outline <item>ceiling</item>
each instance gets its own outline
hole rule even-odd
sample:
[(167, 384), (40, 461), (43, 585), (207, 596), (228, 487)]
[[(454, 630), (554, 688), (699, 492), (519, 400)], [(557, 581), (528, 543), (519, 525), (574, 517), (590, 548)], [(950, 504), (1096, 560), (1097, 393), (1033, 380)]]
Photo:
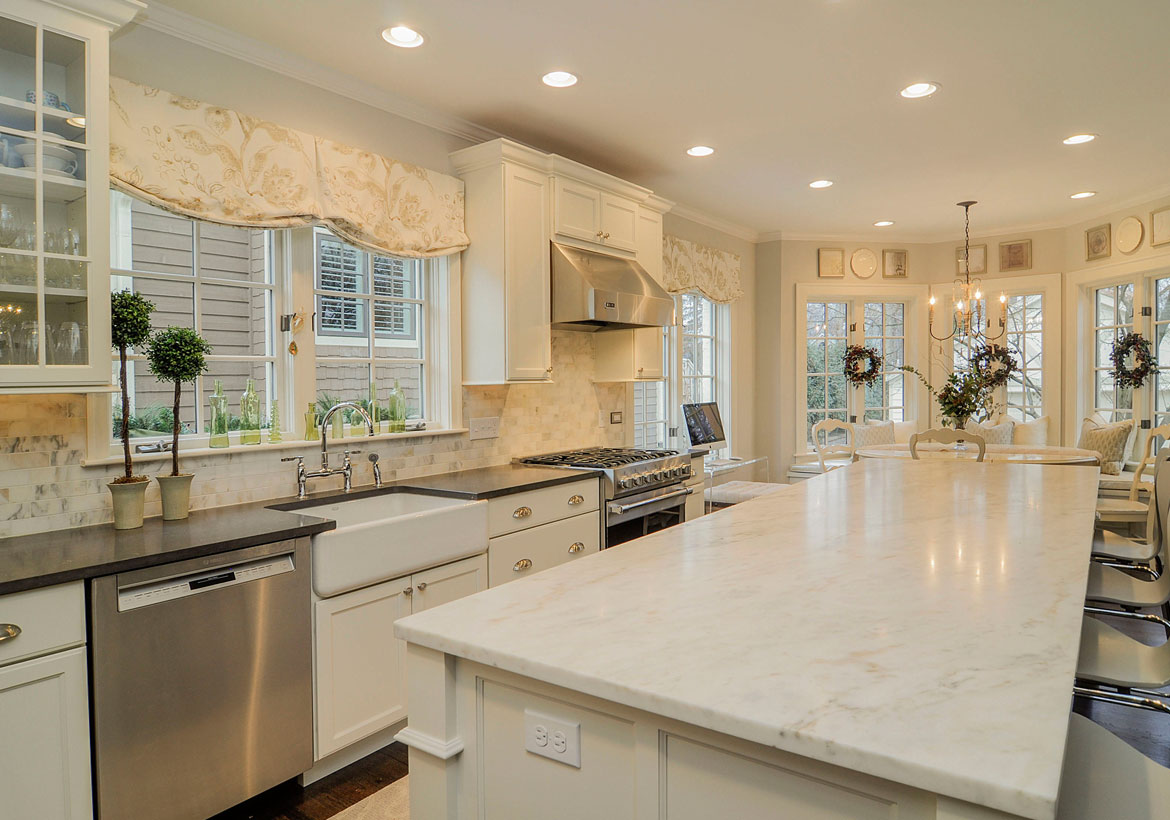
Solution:
[[(1164, 33), (1170, 28), (1170, 4), (1162, 0), (719, 0), (509, 0), (502, 2), (432, 0), (166, 0), (166, 5), (346, 74), (422, 105), (632, 180), (680, 203), (762, 233), (781, 231), (787, 236), (868, 236), (875, 220), (895, 220), (889, 235), (922, 242), (950, 239), (960, 230), (959, 200), (978, 199), (973, 228), (983, 234), (1069, 224), (1167, 192), (1170, 109), (1163, 96), (1170, 68)], [(398, 22), (425, 32), (428, 42), (418, 49), (392, 48), (381, 39), (380, 30)], [(930, 99), (904, 100), (897, 91), (916, 80), (935, 80), (942, 89)], [(548, 89), (539, 78), (553, 68), (573, 71), (581, 81), (569, 89)], [(1083, 131), (1101, 135), (1088, 145), (1064, 146), (1062, 138)], [(697, 160), (684, 154), (695, 143), (716, 147), (714, 156)], [(812, 191), (807, 182), (824, 177), (837, 182), (831, 189)], [(1097, 190), (1093, 199), (1072, 201), (1070, 193)]]

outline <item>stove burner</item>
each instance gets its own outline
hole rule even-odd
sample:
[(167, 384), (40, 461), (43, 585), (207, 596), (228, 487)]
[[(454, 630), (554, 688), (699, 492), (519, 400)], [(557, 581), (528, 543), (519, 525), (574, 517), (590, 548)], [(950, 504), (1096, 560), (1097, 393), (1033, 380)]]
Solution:
[(591, 448), (580, 450), (563, 452), (521, 459), (522, 463), (549, 466), (565, 466), (606, 469), (671, 457), (680, 455), (677, 451), (665, 450), (650, 450), (615, 448)]

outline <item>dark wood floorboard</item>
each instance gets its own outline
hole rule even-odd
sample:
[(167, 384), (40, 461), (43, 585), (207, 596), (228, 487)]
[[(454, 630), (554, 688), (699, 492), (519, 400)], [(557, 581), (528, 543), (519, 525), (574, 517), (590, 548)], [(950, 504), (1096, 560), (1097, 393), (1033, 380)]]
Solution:
[(407, 774), (407, 748), (399, 743), (394, 743), (303, 789), (292, 780), (212, 818), (210, 820), (326, 820)]

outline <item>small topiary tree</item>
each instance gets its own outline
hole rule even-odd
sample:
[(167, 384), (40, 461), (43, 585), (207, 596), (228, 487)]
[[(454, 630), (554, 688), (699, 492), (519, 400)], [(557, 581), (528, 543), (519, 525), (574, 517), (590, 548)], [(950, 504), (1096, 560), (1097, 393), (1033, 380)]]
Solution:
[(177, 327), (169, 327), (150, 338), (147, 354), (150, 369), (158, 381), (174, 382), (172, 458), (172, 476), (179, 476), (178, 453), (181, 424), (180, 413), (181, 386), (183, 382), (192, 382), (206, 370), (206, 355), (211, 352), (210, 344), (192, 329)]
[(118, 349), (120, 358), (121, 412), (121, 436), (124, 454), (124, 476), (115, 479), (115, 483), (124, 483), (138, 480), (133, 474), (129, 437), (129, 424), (130, 408), (127, 378), (127, 349), (147, 342), (151, 332), (150, 317), (156, 305), (128, 289), (111, 294), (111, 344)]

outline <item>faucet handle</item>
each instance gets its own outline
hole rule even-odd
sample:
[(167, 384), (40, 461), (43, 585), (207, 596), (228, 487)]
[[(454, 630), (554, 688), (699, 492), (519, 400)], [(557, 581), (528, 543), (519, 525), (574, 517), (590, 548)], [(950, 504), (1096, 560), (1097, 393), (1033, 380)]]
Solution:
[(304, 456), (291, 456), (287, 457), (283, 457), (279, 460), (282, 462), (286, 462), (297, 461), (303, 463)]

